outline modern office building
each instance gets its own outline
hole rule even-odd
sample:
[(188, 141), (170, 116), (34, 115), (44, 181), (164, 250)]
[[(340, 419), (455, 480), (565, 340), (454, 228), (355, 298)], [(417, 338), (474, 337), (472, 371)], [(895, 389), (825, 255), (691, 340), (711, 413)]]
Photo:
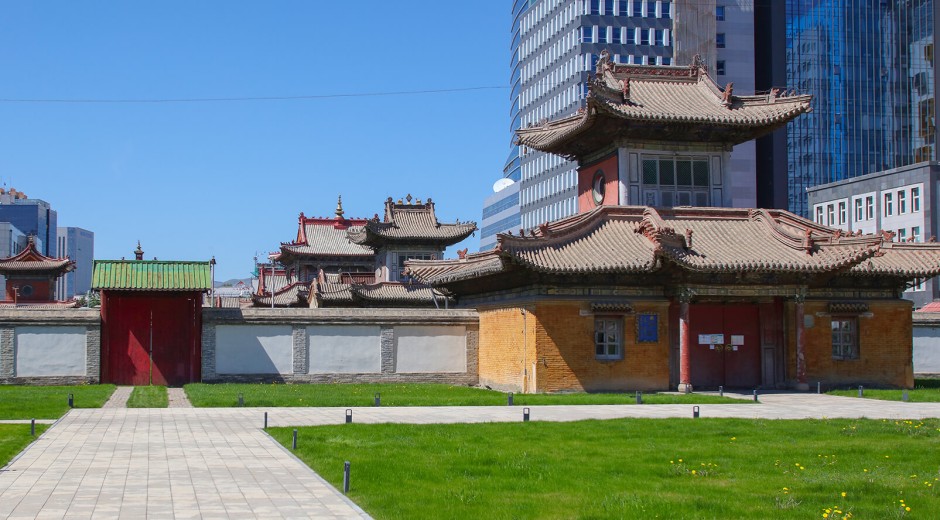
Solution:
[[(0, 258), (5, 258), (14, 256), (24, 249), (27, 244), (27, 236), (12, 224), (8, 222), (0, 222)], [(0, 274), (0, 287), (5, 283), (5, 277)]]
[[(809, 188), (807, 192), (808, 205), (813, 219), (819, 224), (841, 229), (851, 233), (875, 234), (881, 233), (897, 242), (923, 242), (935, 240), (939, 231), (937, 218), (938, 184), (940, 180), (940, 162), (930, 161), (868, 174)], [(919, 308), (940, 297), (940, 286), (935, 279), (917, 281), (905, 291), (904, 297), (915, 302), (915, 308)]]
[(91, 287), (94, 258), (94, 233), (78, 227), (58, 227), (57, 232), (57, 250), (60, 257), (67, 257), (75, 263), (75, 269), (58, 278), (56, 282), (56, 300), (68, 300), (75, 296), (84, 295)]
[(56, 251), (57, 215), (49, 203), (39, 199), (30, 199), (23, 193), (11, 188), (10, 190), (0, 189), (0, 222), (8, 222), (24, 234), (36, 237), (36, 244), (41, 254), (54, 258), (58, 256)]
[[(785, 35), (785, 39), (777, 37), (777, 47), (784, 46), (785, 79), (779, 77), (781, 54), (771, 57), (769, 67), (778, 71), (775, 83), (788, 85), (800, 93), (814, 95), (814, 112), (791, 123), (787, 129), (785, 153), (778, 146), (776, 154), (787, 153), (787, 206), (791, 211), (813, 218), (806, 190), (820, 184), (830, 183), (925, 161), (937, 161), (936, 104), (937, 79), (934, 58), (938, 6), (934, 0), (830, 0), (771, 2), (760, 0), (759, 5), (771, 14), (765, 17), (759, 16), (762, 35)], [(773, 44), (764, 48), (772, 53)]]
[[(501, 177), (494, 186), (495, 193), (484, 201), (480, 249), (486, 250), (496, 246), (496, 233), (532, 228), (541, 223), (569, 216), (577, 212), (577, 166), (574, 162), (515, 145), (515, 131), (533, 124), (574, 114), (583, 107), (588, 78), (593, 73), (601, 52), (607, 50), (614, 62), (628, 64), (689, 65), (698, 54), (721, 85), (734, 81), (737, 92), (754, 92), (754, 10), (750, 0), (644, 0), (513, 0), (510, 53), (510, 96), (509, 129), (510, 151)], [(747, 143), (735, 149), (728, 165), (735, 205), (755, 206), (754, 143)]]

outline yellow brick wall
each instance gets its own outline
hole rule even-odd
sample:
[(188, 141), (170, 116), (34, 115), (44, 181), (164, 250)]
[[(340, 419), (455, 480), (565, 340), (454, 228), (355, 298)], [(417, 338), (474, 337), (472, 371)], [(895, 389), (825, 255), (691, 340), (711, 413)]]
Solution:
[[(531, 371), (531, 365), (535, 358), (535, 317), (528, 310), (524, 315), (522, 306), (510, 308), (479, 310), (480, 326), (478, 359), (480, 384), (499, 390), (522, 392), (526, 383), (526, 364)], [(524, 351), (524, 345), (527, 341), (528, 349)]]
[(632, 315), (623, 316), (623, 336), (624, 360), (595, 360), (594, 331), (594, 315), (581, 315), (581, 304), (576, 302), (540, 302), (536, 308), (538, 322), (535, 333), (537, 345), (536, 388), (539, 392), (574, 391), (641, 390), (668, 390), (669, 377), (668, 302), (636, 303), (635, 308), (637, 313), (650, 312), (659, 313), (659, 343), (636, 343), (636, 318)]
[[(854, 360), (837, 360), (832, 358), (831, 317), (815, 315), (827, 311), (827, 302), (807, 301), (804, 305), (804, 313), (813, 317), (814, 326), (806, 329), (806, 353), (807, 381), (812, 387), (818, 381), (822, 381), (823, 385), (862, 384), (911, 388), (913, 384), (912, 351), (912, 310), (910, 302), (902, 300), (868, 302), (872, 317), (859, 317), (859, 358)], [(795, 305), (791, 303), (787, 305), (788, 319), (788, 378), (796, 379), (796, 360)]]

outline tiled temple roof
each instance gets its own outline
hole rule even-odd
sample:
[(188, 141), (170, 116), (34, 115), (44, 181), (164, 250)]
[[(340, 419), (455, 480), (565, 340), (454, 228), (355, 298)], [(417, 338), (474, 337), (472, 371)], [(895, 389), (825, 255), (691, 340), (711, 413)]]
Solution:
[(270, 307), (273, 293), (275, 307), (305, 306), (307, 302), (307, 295), (309, 291), (309, 284), (297, 281), (290, 277), (285, 269), (275, 269), (273, 275), (270, 270), (260, 269), (258, 289), (251, 296), (253, 306)]
[(92, 288), (100, 290), (165, 291), (209, 291), (212, 285), (210, 261), (106, 260), (94, 260)]
[(698, 273), (780, 273), (803, 274), (827, 273), (851, 275), (871, 274), (901, 278), (929, 277), (940, 273), (940, 243), (893, 243), (884, 235), (846, 235), (842, 231), (822, 226), (785, 211), (712, 208), (690, 208), (656, 209), (645, 207), (603, 206), (592, 211), (539, 227), (529, 236), (499, 235), (497, 249), (457, 260), (437, 261), (407, 261), (409, 272), (420, 282), (439, 285), (489, 276), (521, 266), (532, 271), (553, 274), (604, 274), (654, 273), (669, 268)]
[(603, 55), (597, 66), (597, 73), (591, 82), (585, 108), (572, 116), (517, 130), (518, 144), (570, 158), (575, 158), (592, 152), (620, 139), (644, 141), (684, 141), (724, 143), (732, 145), (760, 137), (782, 126), (802, 113), (810, 111), (811, 95), (787, 95), (776, 89), (769, 94), (746, 96), (733, 95), (733, 83), (720, 90), (703, 66), (696, 64), (691, 67), (627, 65), (611, 63)]
[(347, 219), (339, 215), (333, 218), (309, 218), (300, 213), (298, 220), (298, 233), (296, 238), (293, 242), (281, 244), (281, 255), (286, 257), (291, 255), (308, 256), (335, 256), (368, 257), (373, 256), (373, 251), (367, 247), (350, 242), (347, 236), (347, 231), (351, 228), (363, 226), (367, 223), (367, 219)]
[(317, 280), (313, 282), (312, 288), (311, 307), (435, 307), (435, 296), (439, 305), (444, 306), (446, 297), (435, 293), (431, 286), (415, 283), (386, 282), (366, 283), (342, 283), (348, 281), (336, 275), (323, 274), (322, 270)]
[(75, 269), (75, 263), (68, 258), (54, 258), (45, 256), (38, 251), (33, 236), (29, 236), (27, 246), (17, 254), (11, 257), (0, 259), (0, 274), (27, 273), (62, 274)]
[(447, 246), (455, 244), (470, 236), (476, 229), (476, 222), (444, 224), (437, 221), (434, 204), (430, 198), (423, 204), (419, 198), (412, 203), (412, 198), (409, 194), (405, 201), (399, 200), (396, 204), (390, 196), (386, 201), (384, 218), (381, 222), (376, 218), (368, 221), (360, 227), (349, 229), (348, 236), (351, 242), (375, 248), (388, 243), (431, 244)]

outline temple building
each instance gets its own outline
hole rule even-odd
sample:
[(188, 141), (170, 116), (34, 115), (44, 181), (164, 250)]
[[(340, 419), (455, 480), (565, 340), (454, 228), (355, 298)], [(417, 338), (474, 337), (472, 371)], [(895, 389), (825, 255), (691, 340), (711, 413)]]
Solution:
[(480, 314), (479, 383), (498, 388), (528, 392), (624, 390), (707, 389), (720, 387), (805, 389), (817, 380), (825, 385), (863, 384), (909, 388), (913, 385), (911, 303), (900, 296), (914, 280), (940, 274), (940, 243), (893, 242), (892, 234), (848, 235), (781, 210), (604, 206), (539, 228), (529, 236), (500, 235), (496, 249), (455, 260), (407, 262), (411, 275), (459, 301), (459, 307), (475, 307)]
[(589, 83), (586, 106), (575, 115), (517, 130), (519, 145), (578, 160), (578, 210), (582, 213), (600, 205), (642, 205), (658, 207), (689, 206), (730, 207), (737, 198), (736, 191), (753, 190), (753, 184), (736, 186), (728, 172), (730, 153), (734, 145), (755, 139), (781, 127), (801, 114), (810, 111), (811, 95), (788, 95), (777, 89), (763, 95), (742, 96), (734, 94), (731, 82), (722, 89), (717, 86), (702, 63), (698, 61), (687, 67), (613, 64), (605, 51), (598, 62), (596, 75)]
[(34, 236), (28, 236), (26, 247), (16, 255), (0, 259), (0, 275), (5, 276), (4, 300), (0, 302), (0, 307), (42, 307), (46, 308), (65, 307), (74, 307), (78, 305), (78, 301), (55, 301), (55, 283), (58, 278), (75, 269), (75, 263), (67, 257), (63, 258), (48, 257), (39, 252)]
[(906, 287), (940, 272), (940, 243), (894, 243), (892, 233), (849, 234), (780, 210), (728, 209), (736, 189), (727, 173), (728, 153), (734, 145), (765, 135), (810, 110), (811, 97), (787, 95), (776, 89), (764, 95), (736, 96), (730, 83), (721, 90), (698, 61), (689, 67), (615, 65), (604, 55), (589, 86), (586, 108), (573, 116), (518, 130), (518, 144), (579, 161), (579, 214), (517, 235), (499, 234), (495, 250), (446, 261), (408, 261), (408, 273), (456, 300), (459, 307), (475, 307), (480, 314), (479, 383), (498, 388), (527, 392), (679, 389), (684, 392), (717, 387), (808, 389), (810, 382), (912, 387), (912, 304), (900, 297)]
[(475, 222), (440, 223), (436, 216), (434, 202), (430, 199), (423, 201), (409, 196), (396, 202), (390, 197), (386, 200), (383, 217), (346, 219), (340, 198), (333, 218), (306, 218), (302, 212), (298, 221), (298, 233), (295, 241), (281, 244), (280, 252), (271, 257), (278, 265), (259, 269), (259, 286), (252, 298), (255, 306), (273, 306), (277, 307), (294, 306), (329, 307), (446, 307), (452, 301), (425, 285), (414, 282), (403, 274), (405, 261), (409, 259), (442, 259), (445, 248), (468, 238), (476, 229)]

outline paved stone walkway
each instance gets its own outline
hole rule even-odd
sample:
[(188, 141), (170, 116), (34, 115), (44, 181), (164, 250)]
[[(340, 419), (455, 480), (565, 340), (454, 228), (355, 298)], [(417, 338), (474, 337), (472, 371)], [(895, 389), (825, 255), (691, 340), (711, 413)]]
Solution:
[(134, 387), (130, 386), (117, 386), (108, 401), (101, 407), (106, 409), (117, 408), (126, 408), (127, 402), (132, 392)]
[[(264, 412), (269, 412), (269, 426), (344, 424), (346, 408), (119, 409), (73, 409), (32, 444), (0, 474), (0, 518), (67, 518), (114, 517), (190, 518), (267, 517), (366, 518), (368, 516), (262, 431)], [(716, 404), (700, 406), (700, 416), (774, 419), (829, 418), (915, 419), (940, 416), (940, 403), (905, 403), (810, 394), (764, 394), (759, 404)], [(442, 423), (522, 421), (523, 406), (464, 407), (352, 408), (354, 422)], [(692, 405), (610, 405), (602, 406), (530, 406), (531, 421), (565, 421), (630, 417), (692, 417)]]
[(192, 408), (192, 405), (188, 399), (183, 388), (168, 388), (167, 389), (169, 404), (168, 403), (169, 408)]

